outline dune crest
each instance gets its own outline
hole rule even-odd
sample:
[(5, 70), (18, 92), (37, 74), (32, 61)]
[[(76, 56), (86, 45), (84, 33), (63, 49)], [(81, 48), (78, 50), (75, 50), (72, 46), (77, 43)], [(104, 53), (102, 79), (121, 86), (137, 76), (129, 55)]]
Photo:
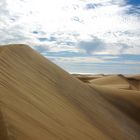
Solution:
[[(18, 140), (95, 140), (125, 140), (123, 139), (132, 140), (139, 140), (140, 136), (140, 126), (137, 119), (133, 117), (119, 108), (102, 95), (102, 90), (99, 91), (97, 87), (91, 87), (72, 76), (29, 47), (25, 45), (9, 45), (7, 46), (3, 46), (0, 50), (4, 53), (0, 53), (0, 106), (2, 117), (0, 115), (0, 130), (3, 130), (4, 133), (0, 133), (0, 139), (5, 140), (9, 140), (13, 139)], [(6, 47), (5, 51), (2, 51), (3, 47)]]
[(115, 76), (108, 76), (100, 78), (94, 79), (89, 81), (91, 85), (94, 84), (102, 86), (109, 86), (121, 89), (130, 89), (130, 85), (126, 78), (122, 76), (118, 75), (113, 75)]

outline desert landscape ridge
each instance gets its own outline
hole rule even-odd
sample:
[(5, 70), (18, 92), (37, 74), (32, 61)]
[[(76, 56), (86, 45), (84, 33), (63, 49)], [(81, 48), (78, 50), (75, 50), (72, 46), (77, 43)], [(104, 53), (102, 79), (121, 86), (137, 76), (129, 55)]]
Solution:
[(129, 76), (119, 75), (102, 75), (92, 76), (72, 75), (67, 72), (28, 46), (23, 44), (15, 44), (11, 45), (6, 45), (0, 46), (0, 140), (140, 140), (140, 75)]

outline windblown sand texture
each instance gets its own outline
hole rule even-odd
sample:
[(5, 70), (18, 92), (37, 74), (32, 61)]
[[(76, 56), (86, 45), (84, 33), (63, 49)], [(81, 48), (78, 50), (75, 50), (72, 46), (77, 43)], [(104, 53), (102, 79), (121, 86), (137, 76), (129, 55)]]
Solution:
[[(114, 78), (119, 81), (103, 87), (103, 82), (95, 82), (91, 80), (88, 84), (83, 82), (69, 74), (29, 47), (25, 45), (9, 45), (0, 47), (0, 140), (140, 140), (140, 94), (137, 85), (135, 89), (130, 88), (131, 82), (135, 88), (135, 82), (130, 79), (125, 80), (124, 76), (121, 81), (120, 77)], [(120, 88), (120, 84), (124, 85)]]

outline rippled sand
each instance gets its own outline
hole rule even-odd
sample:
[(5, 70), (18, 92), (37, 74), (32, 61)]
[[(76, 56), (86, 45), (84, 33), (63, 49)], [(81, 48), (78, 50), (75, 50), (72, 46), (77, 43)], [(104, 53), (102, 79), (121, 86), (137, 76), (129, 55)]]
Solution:
[(0, 140), (139, 140), (140, 138), (140, 88), (139, 79), (137, 75), (135, 77), (113, 76), (106, 77), (102, 76), (88, 79), (87, 77), (86, 83), (69, 74), (29, 47), (25, 45), (8, 45), (0, 47)]

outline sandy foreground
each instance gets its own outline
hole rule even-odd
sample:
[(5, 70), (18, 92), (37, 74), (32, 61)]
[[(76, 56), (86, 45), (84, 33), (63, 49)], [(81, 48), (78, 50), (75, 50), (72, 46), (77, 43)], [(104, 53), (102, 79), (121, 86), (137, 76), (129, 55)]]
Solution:
[(117, 75), (99, 75), (93, 76), (71, 75), (29, 47), (25, 45), (9, 45), (5, 46), (0, 46), (0, 140), (140, 140), (140, 75), (129, 76)]

